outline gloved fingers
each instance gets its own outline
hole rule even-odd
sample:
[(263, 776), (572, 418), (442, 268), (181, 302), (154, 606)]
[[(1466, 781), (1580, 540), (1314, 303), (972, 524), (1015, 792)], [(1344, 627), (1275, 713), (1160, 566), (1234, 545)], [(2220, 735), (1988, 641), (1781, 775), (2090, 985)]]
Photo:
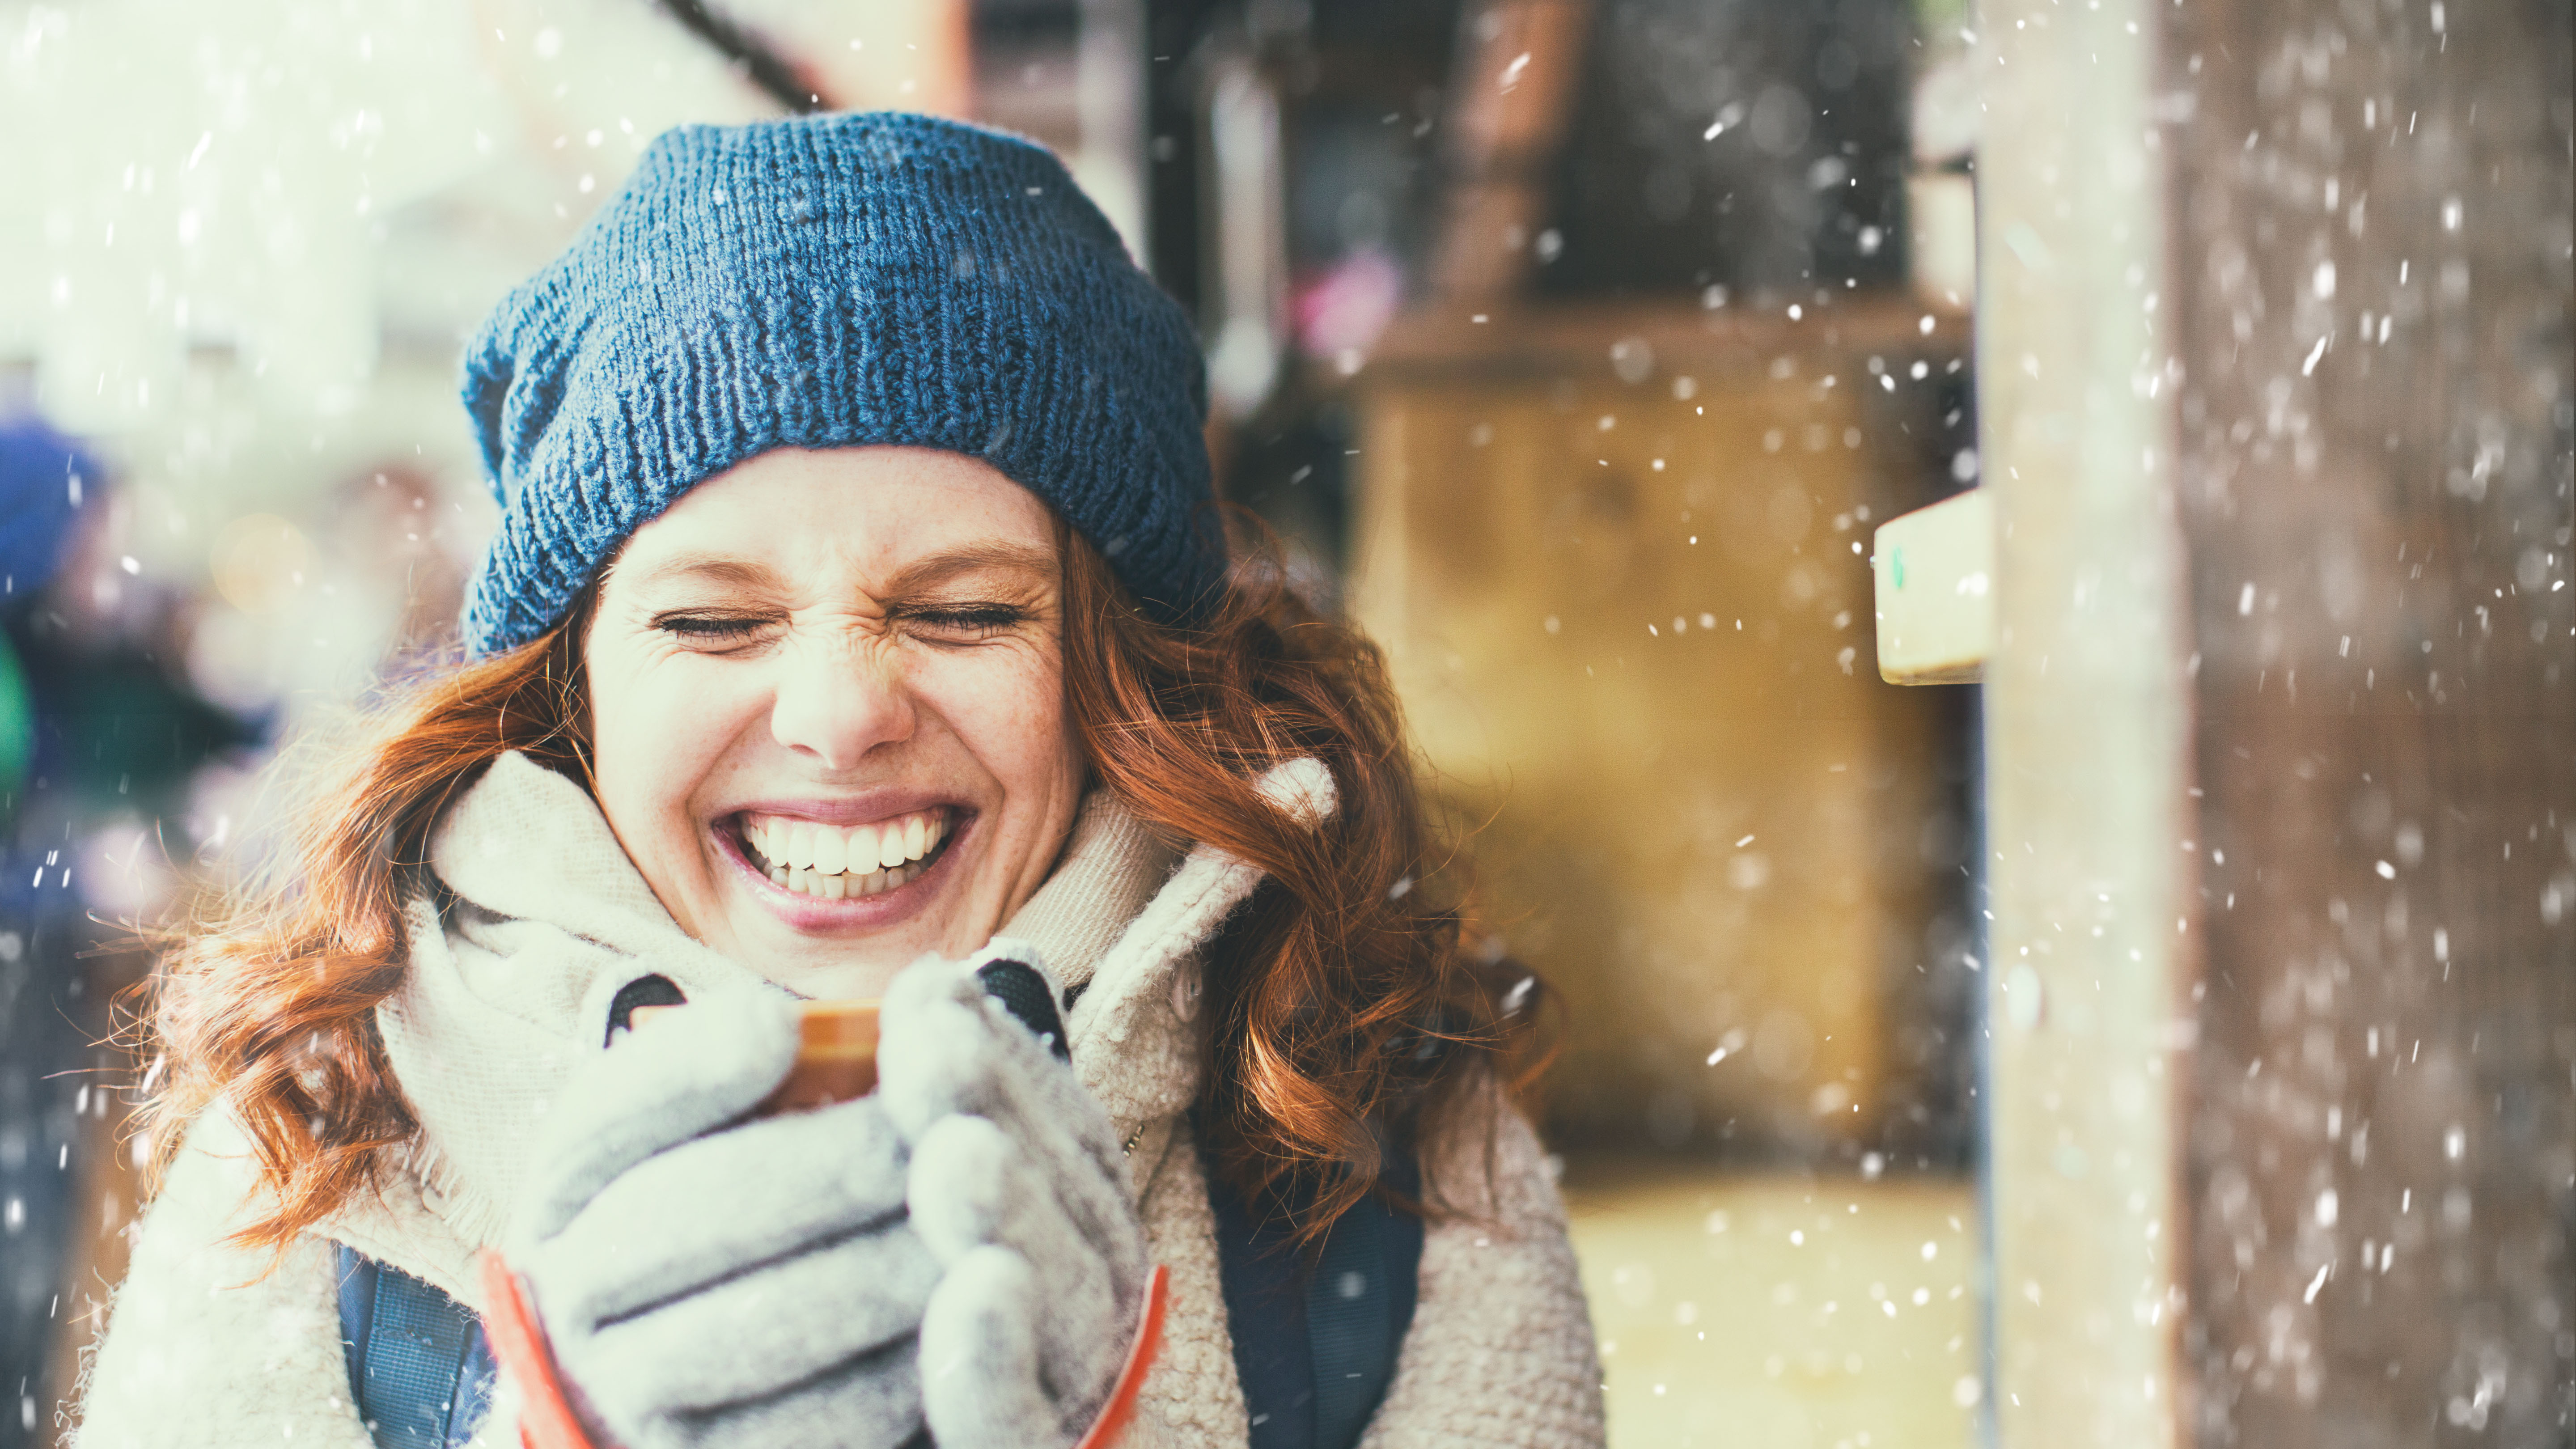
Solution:
[(1023, 1253), (1050, 1279), (1102, 1253), (1120, 1237), (1119, 1229), (1130, 1217), (1122, 1189), (1086, 1173), (1062, 1174), (988, 1118), (960, 1114), (942, 1119), (920, 1137), (907, 1170), (907, 1203), (911, 1222), (937, 1260), (951, 1263), (978, 1245), (999, 1244)]
[[(1051, 1218), (1072, 1223), (1071, 1245), (1110, 1258), (1122, 1282), (1141, 1284), (1142, 1250), (1121, 1159), (1103, 1111), (1063, 1062), (1056, 1061), (1044, 1044), (987, 1002), (969, 964), (925, 959), (906, 969), (890, 987), (882, 1011), (879, 1096), (896, 1128), (915, 1144), (914, 1191), (942, 1175), (922, 1172), (917, 1153), (930, 1135), (957, 1121), (984, 1120), (1009, 1140), (1018, 1172), (1034, 1181), (1020, 1196), (1047, 1206)], [(1064, 1234), (1013, 1233), (997, 1225), (974, 1229), (961, 1222), (939, 1245), (945, 1257), (976, 1241), (1006, 1241), (1027, 1251), (1042, 1273), (1053, 1276)], [(946, 1224), (948, 1210), (926, 1210), (916, 1201), (916, 1222)]]
[(686, 1142), (637, 1164), (602, 1188), (528, 1264), (549, 1319), (571, 1322), (606, 1321), (903, 1214), (907, 1162), (902, 1143), (875, 1102), (863, 1099), (813, 1111), (751, 1121)]
[[(940, 1269), (907, 1226), (895, 1223), (758, 1269), (557, 1343), (558, 1357), (591, 1398), (673, 1415), (710, 1410), (771, 1396), (782, 1386), (818, 1380), (865, 1360), (881, 1360), (890, 1372), (909, 1365), (903, 1355), (880, 1352), (913, 1336)], [(624, 1380), (607, 1393), (611, 1377)]]
[(980, 984), (964, 964), (925, 956), (897, 975), (880, 1006), (879, 1093), (898, 1129), (912, 1139), (940, 1118), (960, 1112), (983, 1114), (999, 1105), (1004, 1042), (987, 1012)]
[(1027, 1185), (1007, 1196), (992, 1240), (1022, 1250), (1048, 1279), (1088, 1276), (1096, 1265), (1122, 1293), (1141, 1288), (1146, 1269), (1142, 1234), (1124, 1177), (1112, 1180), (1085, 1162), (1047, 1159), (1024, 1149), (1015, 1180)]
[(891, 1343), (869, 1355), (832, 1370), (815, 1381), (753, 1403), (680, 1414), (676, 1419), (692, 1449), (914, 1449), (927, 1449), (915, 1341), (908, 1338)]
[(1041, 1381), (1037, 1321), (1042, 1308), (1037, 1278), (1026, 1259), (1005, 1248), (987, 1246), (973, 1250), (951, 1266), (926, 1307), (920, 1331), (920, 1379), (925, 1417), (940, 1449), (1022, 1449), (1063, 1444), (1067, 1439), (1062, 1412), (1048, 1397)]
[(1067, 1161), (1088, 1160), (1102, 1173), (1118, 1174), (1120, 1157), (1105, 1112), (1046, 1044), (987, 996), (971, 965), (925, 957), (896, 977), (881, 1007), (878, 1094), (900, 1131), (913, 1140), (943, 1117), (964, 1113), (992, 1118), (1018, 1140)]
[(1109, 1136), (1105, 1115), (1080, 1087), (1068, 1063), (1057, 1059), (1052, 1046), (991, 995), (977, 971), (987, 952), (959, 963), (924, 957), (896, 977), (880, 1009), (879, 1089), (899, 1127), (912, 1136), (939, 1118), (961, 1112), (990, 1116), (1014, 1128), (1018, 1119), (1040, 1119), (1052, 1125), (1055, 1135)]
[(1122, 1235), (1113, 1225), (1089, 1223), (1060, 1184), (1039, 1177), (1008, 1136), (987, 1119), (960, 1115), (936, 1123), (916, 1147), (910, 1173), (909, 1218), (933, 1256), (952, 1269), (989, 1247), (1004, 1248), (1029, 1267), (1046, 1307), (1046, 1326), (1037, 1332), (1050, 1382), (1090, 1384), (1102, 1361), (1114, 1366), (1144, 1270), (1141, 1247), (1131, 1227)]
[(520, 1225), (525, 1236), (541, 1239), (552, 1235), (611, 1180), (644, 1159), (749, 1112), (783, 1080), (798, 1048), (799, 1028), (794, 1004), (783, 996), (743, 992), (704, 999), (654, 1018), (584, 1068), (557, 1102), (541, 1139), (539, 1161), (545, 1165)]
[(1008, 1220), (1027, 1212), (1040, 1190), (1021, 1164), (1015, 1145), (997, 1125), (982, 1116), (955, 1115), (938, 1120), (921, 1138), (912, 1155), (907, 1175), (907, 1205), (911, 1222), (935, 1259), (950, 1265), (977, 1247), (1002, 1241)]

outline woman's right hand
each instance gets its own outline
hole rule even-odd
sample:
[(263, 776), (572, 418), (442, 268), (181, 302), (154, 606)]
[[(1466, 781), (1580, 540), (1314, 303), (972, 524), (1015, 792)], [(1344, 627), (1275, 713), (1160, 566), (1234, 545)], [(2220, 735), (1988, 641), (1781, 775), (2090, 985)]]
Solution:
[(907, 1223), (905, 1146), (874, 1097), (770, 1118), (747, 1117), (787, 1074), (799, 1044), (796, 1008), (787, 998), (748, 994), (706, 999), (656, 1017), (582, 1071), (555, 1106), (508, 1258), (528, 1286), (571, 1398), (600, 1441), (632, 1449), (902, 1445), (924, 1432), (915, 1335), (940, 1269)]

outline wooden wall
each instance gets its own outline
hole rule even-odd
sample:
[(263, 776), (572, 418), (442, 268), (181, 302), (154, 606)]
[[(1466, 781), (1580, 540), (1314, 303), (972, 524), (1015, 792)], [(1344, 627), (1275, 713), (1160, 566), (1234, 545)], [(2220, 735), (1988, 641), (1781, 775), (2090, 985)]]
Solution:
[[(1509, 317), (1375, 361), (1362, 387), (1358, 617), (1390, 650), (1412, 723), (1470, 840), (1483, 914), (1565, 998), (1572, 1023), (1550, 1105), (1567, 1144), (1765, 1152), (1956, 1140), (1963, 1045), (1937, 994), (1957, 1005), (1965, 847), (1939, 762), (1965, 758), (1953, 700), (1882, 684), (1875, 668), (1867, 544), (1871, 527), (1948, 478), (1947, 453), (1931, 456), (1957, 334), (1924, 335), (1915, 310), (1879, 302), (1809, 324), (1702, 325), (1686, 310), (1658, 333), (1613, 319)], [(1909, 412), (1869, 366), (1904, 380)]]
[(2570, 143), (2576, 28), (2559, 0), (2432, 7), (2297, 0), (2191, 0), (2165, 39), (2160, 87), (2195, 103), (2171, 130), (2178, 474), (2198, 672), (2199, 892), (2207, 955), (2186, 1162), (2197, 1442), (2205, 1445), (2568, 1444), (2576, 1433), (2576, 1267), (2568, 1252), (2576, 1159), (2576, 610), (2570, 599), (2571, 401), (2576, 401)]

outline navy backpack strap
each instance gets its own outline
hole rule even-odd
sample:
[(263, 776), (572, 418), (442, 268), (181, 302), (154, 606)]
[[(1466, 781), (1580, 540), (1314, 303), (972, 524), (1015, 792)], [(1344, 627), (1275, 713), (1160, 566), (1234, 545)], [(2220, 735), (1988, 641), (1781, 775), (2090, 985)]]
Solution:
[[(1318, 1449), (1343, 1449), (1356, 1445), (1388, 1388), (1415, 1307), (1424, 1228), (1422, 1220), (1373, 1196), (1362, 1199), (1333, 1224), (1307, 1289), (1307, 1321), (1314, 1389), (1314, 1443)], [(1390, 1155), (1388, 1185), (1410, 1197), (1418, 1195), (1418, 1169), (1408, 1155)]]
[(353, 1399), (377, 1449), (462, 1449), (490, 1412), (497, 1369), (477, 1315), (436, 1287), (369, 1258), (344, 1245), (335, 1245), (339, 1315)]
[(1249, 1417), (1249, 1449), (1315, 1449), (1312, 1342), (1308, 1331), (1305, 1262), (1292, 1244), (1283, 1218), (1273, 1214), (1258, 1218), (1209, 1163), (1207, 1175), (1230, 1338)]
[[(1230, 1335), (1249, 1414), (1251, 1449), (1349, 1449), (1357, 1443), (1389, 1386), (1416, 1305), (1423, 1223), (1371, 1196), (1334, 1222), (1319, 1256), (1311, 1261), (1292, 1246), (1285, 1213), (1256, 1214), (1210, 1167), (1208, 1179)], [(1419, 1195), (1419, 1167), (1407, 1154), (1389, 1153), (1387, 1186), (1408, 1196)]]

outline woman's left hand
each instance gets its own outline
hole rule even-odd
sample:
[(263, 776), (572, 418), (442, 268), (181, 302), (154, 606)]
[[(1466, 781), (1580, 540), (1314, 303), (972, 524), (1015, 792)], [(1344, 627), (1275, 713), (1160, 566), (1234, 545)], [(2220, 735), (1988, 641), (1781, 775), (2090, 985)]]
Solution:
[[(1059, 1448), (1077, 1443), (1112, 1394), (1137, 1324), (1149, 1268), (1119, 1144), (1103, 1108), (1078, 1082), (1063, 1055), (1064, 1032), (1040, 963), (1025, 945), (1001, 941), (961, 963), (925, 958), (898, 976), (882, 1005), (878, 1062), (880, 1099), (912, 1152), (906, 1191), (912, 1226), (943, 1270), (921, 1319), (919, 1364), (926, 1419), (941, 1449)], [(1028, 971), (1017, 1016), (986, 993), (1022, 969)]]

